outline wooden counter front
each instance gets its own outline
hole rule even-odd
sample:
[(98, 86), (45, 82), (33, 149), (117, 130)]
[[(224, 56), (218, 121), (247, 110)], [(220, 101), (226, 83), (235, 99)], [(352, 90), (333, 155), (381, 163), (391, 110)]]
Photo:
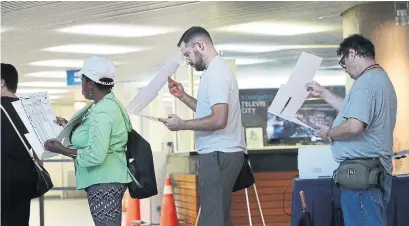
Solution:
[[(256, 181), (256, 189), (258, 193), (263, 214), (266, 225), (271, 226), (289, 226), (291, 222), (290, 214), (291, 210), (292, 179), (299, 173), (296, 171), (287, 171), (285, 172), (258, 172), (254, 173)], [(179, 220), (181, 225), (194, 226), (199, 208), (200, 203), (199, 199), (198, 176), (194, 174), (171, 174), (173, 186), (174, 196)], [(232, 219), (235, 226), (246, 226), (250, 225), (246, 200), (245, 190), (233, 193), (232, 204)], [(248, 194), (250, 206), (250, 210), (253, 226), (263, 226), (262, 221), (258, 205), (254, 185), (248, 189)]]
[(194, 226), (199, 208), (199, 197), (198, 176), (193, 174), (172, 174), (171, 177), (172, 181), (175, 204), (177, 209), (177, 213), (178, 219), (181, 225), (186, 225), (186, 226), (190, 225)]

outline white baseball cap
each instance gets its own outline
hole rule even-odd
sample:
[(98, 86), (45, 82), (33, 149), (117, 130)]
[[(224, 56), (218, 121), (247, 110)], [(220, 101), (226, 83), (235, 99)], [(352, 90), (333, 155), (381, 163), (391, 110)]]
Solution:
[[(115, 68), (114, 64), (110, 61), (104, 58), (95, 56), (93, 56), (88, 58), (84, 61), (84, 63), (82, 68), (79, 72), (75, 73), (80, 76), (84, 75), (93, 81), (100, 84), (105, 85), (112, 85), (114, 84), (115, 76)], [(104, 78), (107, 78), (112, 79), (112, 82), (105, 82), (99, 80)]]

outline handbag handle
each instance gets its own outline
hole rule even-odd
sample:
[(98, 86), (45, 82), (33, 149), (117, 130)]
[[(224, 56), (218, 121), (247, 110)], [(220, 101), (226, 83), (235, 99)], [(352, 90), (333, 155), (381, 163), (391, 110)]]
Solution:
[(35, 160), (34, 155), (32, 151), (28, 147), (14, 123), (9, 115), (2, 105), (1, 104), (1, 108), (7, 117), (17, 134), (20, 139), (25, 147), (30, 156), (33, 161), (37, 166), (37, 167), (41, 169), (41, 168), (38, 164), (36, 158)]

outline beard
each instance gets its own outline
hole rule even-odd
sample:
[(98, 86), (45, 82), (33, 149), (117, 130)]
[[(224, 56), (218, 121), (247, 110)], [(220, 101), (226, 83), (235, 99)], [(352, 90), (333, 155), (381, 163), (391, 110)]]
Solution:
[(190, 65), (195, 68), (196, 71), (204, 71), (206, 69), (205, 64), (203, 58), (203, 56), (196, 50), (194, 50), (195, 56), (195, 63), (191, 63)]

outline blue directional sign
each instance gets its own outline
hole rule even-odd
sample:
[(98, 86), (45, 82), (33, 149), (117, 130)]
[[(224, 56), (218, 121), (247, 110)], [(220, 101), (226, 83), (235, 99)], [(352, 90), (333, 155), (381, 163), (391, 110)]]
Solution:
[(80, 71), (78, 70), (67, 70), (67, 86), (80, 86), (82, 84), (81, 79), (81, 75), (76, 75), (76, 72)]

